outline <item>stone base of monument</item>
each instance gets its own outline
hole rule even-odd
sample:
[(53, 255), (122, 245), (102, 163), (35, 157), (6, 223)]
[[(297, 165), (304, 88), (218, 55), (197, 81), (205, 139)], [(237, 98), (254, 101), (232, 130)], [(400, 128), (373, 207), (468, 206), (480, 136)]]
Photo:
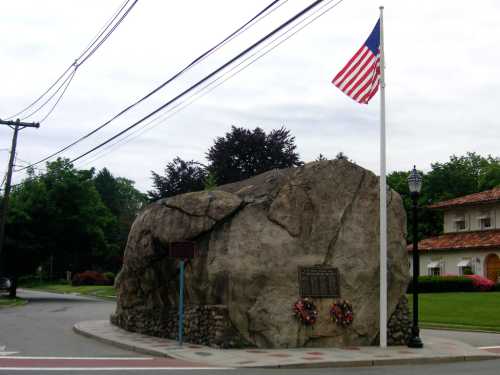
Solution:
[[(233, 348), (254, 347), (252, 344), (241, 337), (231, 323), (227, 307), (223, 305), (206, 305), (202, 306), (186, 306), (184, 313), (184, 340), (186, 343), (209, 346), (217, 348)], [(153, 310), (137, 310), (126, 319), (122, 316), (113, 314), (110, 319), (111, 323), (127, 330), (152, 336), (166, 338), (176, 340), (178, 337), (178, 309)]]
[[(371, 172), (344, 160), (307, 163), (303, 167), (271, 171), (237, 183), (217, 187), (214, 191), (189, 193), (160, 200), (146, 207), (138, 216), (131, 229), (124, 257), (124, 266), (117, 278), (117, 308), (112, 320), (114, 324), (131, 331), (175, 339), (177, 334), (177, 313), (179, 289), (178, 260), (169, 257), (170, 244), (180, 241), (189, 241), (195, 244), (197, 256), (188, 262), (185, 269), (186, 300), (185, 342), (216, 347), (247, 347), (270, 348), (367, 346), (378, 344), (379, 274), (379, 179)], [(408, 338), (410, 324), (405, 297), (409, 276), (405, 234), (406, 218), (401, 198), (395, 191), (388, 193), (388, 340), (390, 344), (403, 344)], [(298, 319), (294, 306), (306, 297), (316, 308), (311, 320)], [(331, 315), (339, 301), (352, 307), (352, 319), (340, 321)]]

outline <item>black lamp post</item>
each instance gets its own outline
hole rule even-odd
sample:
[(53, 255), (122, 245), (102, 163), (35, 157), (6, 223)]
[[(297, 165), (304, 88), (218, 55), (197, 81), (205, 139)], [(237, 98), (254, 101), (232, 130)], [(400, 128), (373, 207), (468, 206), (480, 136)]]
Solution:
[(419, 197), (422, 185), (422, 177), (417, 171), (415, 165), (408, 178), (408, 184), (411, 198), (412, 198), (412, 208), (413, 244), (413, 249), (412, 253), (413, 265), (413, 276), (412, 280), (413, 300), (413, 321), (411, 337), (408, 343), (408, 347), (413, 348), (422, 348), (423, 344), (419, 336), (418, 315), (419, 310), (418, 303), (418, 289), (419, 267), (418, 236), (418, 197)]

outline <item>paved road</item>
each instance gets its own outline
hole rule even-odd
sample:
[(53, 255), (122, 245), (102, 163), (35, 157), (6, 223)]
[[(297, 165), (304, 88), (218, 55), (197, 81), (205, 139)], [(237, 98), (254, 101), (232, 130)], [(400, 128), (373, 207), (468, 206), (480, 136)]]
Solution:
[(21, 355), (42, 356), (79, 356), (83, 355), (92, 357), (127, 356), (133, 353), (123, 350), (74, 334), (71, 328), (75, 323), (82, 320), (105, 319), (113, 312), (114, 303), (85, 297), (41, 292), (21, 291), (18, 295), (23, 298), (28, 299), (29, 303), (24, 306), (0, 310), (0, 347), (6, 345), (6, 351), (18, 351)]
[[(0, 374), (58, 374), (64, 373), (79, 374), (115, 374), (122, 373), (134, 375), (157, 373), (179, 374), (198, 373), (214, 375), (223, 373), (249, 375), (297, 375), (302, 374), (321, 375), (326, 374), (353, 375), (380, 375), (384, 374), (405, 375), (427, 375), (437, 373), (441, 375), (498, 375), (500, 371), (500, 360), (477, 362), (465, 362), (445, 364), (333, 369), (288, 369), (284, 370), (266, 369), (210, 370), (206, 368), (191, 368), (200, 365), (164, 358), (152, 358), (116, 348), (75, 334), (71, 328), (77, 321), (106, 319), (114, 309), (114, 303), (86, 297), (27, 291), (21, 291), (19, 295), (29, 300), (28, 305), (19, 307), (0, 310)], [(447, 331), (443, 334), (463, 339), (476, 346), (485, 346), (500, 345), (500, 335), (457, 333)], [(74, 368), (61, 371), (39, 368), (48, 366), (66, 366)], [(442, 332), (425, 330), (423, 333), (424, 341)], [(129, 370), (122, 369), (112, 370), (115, 365), (128, 366)], [(19, 371), (19, 367), (29, 367), (31, 370)], [(7, 358), (4, 354), (9, 351), (14, 352)], [(74, 371), (75, 367), (84, 369)], [(39, 358), (42, 357), (59, 357), (57, 358)]]

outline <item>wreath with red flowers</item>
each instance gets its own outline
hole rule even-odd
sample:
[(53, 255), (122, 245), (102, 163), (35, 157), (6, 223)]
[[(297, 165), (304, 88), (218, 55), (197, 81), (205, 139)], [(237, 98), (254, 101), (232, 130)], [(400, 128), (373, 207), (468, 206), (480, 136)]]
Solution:
[(303, 298), (305, 299), (300, 299), (295, 302), (293, 306), (293, 310), (296, 317), (298, 319), (305, 325), (314, 325), (318, 316), (318, 312), (316, 307), (313, 302), (307, 298)]
[(352, 306), (349, 301), (345, 300), (339, 300), (332, 304), (330, 311), (331, 320), (339, 325), (346, 326), (351, 325), (353, 321), (353, 310)]

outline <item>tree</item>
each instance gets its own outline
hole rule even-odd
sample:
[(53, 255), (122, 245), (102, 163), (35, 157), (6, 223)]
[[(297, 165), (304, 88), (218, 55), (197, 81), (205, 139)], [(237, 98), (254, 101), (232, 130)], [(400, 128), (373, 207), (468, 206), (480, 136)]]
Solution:
[(131, 226), (139, 210), (143, 207), (147, 200), (146, 196), (134, 188), (134, 182), (125, 178), (119, 177), (115, 178), (108, 169), (104, 168), (94, 177), (94, 184), (105, 206), (109, 209), (113, 216), (112, 220), (109, 221), (105, 232), (107, 245), (100, 254), (101, 259), (100, 266), (109, 270), (117, 271), (121, 265), (121, 256), (123, 253)]
[(328, 160), (327, 157), (325, 157), (321, 152), (315, 160), (316, 161), (326, 161)]
[(289, 130), (282, 128), (273, 130), (267, 135), (259, 126), (253, 130), (232, 126), (231, 131), (224, 136), (216, 138), (214, 144), (208, 151), (206, 155), (209, 162), (208, 171), (214, 174), (219, 185), (239, 181), (275, 168), (287, 168), (302, 165), (299, 156), (296, 152), (295, 138), (291, 135)]
[(165, 175), (162, 176), (152, 171), (153, 186), (153, 190), (148, 191), (149, 200), (155, 200), (188, 192), (204, 190), (205, 180), (207, 176), (207, 172), (204, 166), (194, 160), (186, 161), (177, 156), (172, 162), (168, 163), (164, 171)]
[(76, 170), (68, 160), (60, 159), (47, 164), (47, 173), (40, 175), (32, 174), (20, 185), (13, 189), (11, 197), (11, 208), (8, 215), (6, 248), (8, 269), (15, 276), (34, 272), (34, 267), (49, 258), (53, 258), (53, 269), (56, 274), (66, 270), (79, 271), (91, 266), (95, 256), (105, 250), (107, 245), (105, 231), (113, 217), (110, 211), (103, 203), (92, 179), (94, 170)]
[[(418, 232), (419, 239), (440, 234), (442, 230), (442, 214), (425, 208), (430, 204), (490, 189), (500, 185), (500, 160), (491, 156), (484, 157), (470, 152), (462, 156), (451, 155), (449, 162), (441, 163), (431, 163), (431, 169), (427, 174), (423, 173), (423, 183), (419, 201), (421, 208)], [(388, 175), (388, 184), (403, 197), (407, 215), (411, 215), (411, 204), (407, 184), (408, 172), (397, 171)], [(408, 229), (408, 240), (412, 243), (412, 232)]]

